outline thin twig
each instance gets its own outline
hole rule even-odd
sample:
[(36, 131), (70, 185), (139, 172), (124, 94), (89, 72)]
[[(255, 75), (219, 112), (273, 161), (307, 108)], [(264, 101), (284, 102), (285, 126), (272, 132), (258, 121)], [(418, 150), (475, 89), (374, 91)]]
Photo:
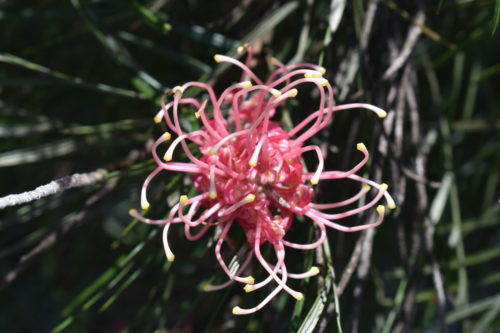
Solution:
[(43, 239), (30, 251), (21, 257), (15, 268), (6, 273), (0, 280), (0, 289), (4, 288), (16, 279), (22, 271), (24, 271), (33, 260), (42, 254), (56, 243), (56, 241), (72, 229), (78, 225), (89, 212), (88, 208), (94, 205), (115, 188), (118, 182), (116, 178), (108, 182), (106, 186), (97, 193), (89, 198), (85, 203), (85, 208), (64, 222), (62, 224), (58, 230), (51, 232)]
[(357, 241), (349, 262), (344, 271), (338, 286), (338, 293), (340, 297), (342, 295), (356, 268), (360, 259), (362, 251), (364, 241), (366, 237), (366, 233), (362, 232)]
[[(417, 194), (416, 198), (417, 204), (417, 218), (423, 218), (423, 232), (425, 249), (428, 257), (431, 263), (433, 280), (438, 300), (438, 309), (437, 313), (441, 331), (445, 333), (446, 329), (445, 315), (446, 313), (446, 298), (442, 276), (440, 268), (434, 252), (434, 243), (433, 239), (434, 233), (434, 227), (428, 215), (428, 197), (425, 185), (421, 183), (417, 183), (416, 186)], [(416, 99), (411, 95), (412, 91), (408, 91), (405, 93), (410, 94), (410, 98), (407, 100), (412, 104), (410, 118), (415, 128), (412, 132), (415, 141), (417, 141), (417, 137), (421, 131), (419, 126), (420, 122), (420, 116), (416, 104)], [(415, 168), (418, 175), (425, 178), (426, 174), (425, 170), (426, 168), (427, 156), (420, 148), (417, 152), (415, 160)]]
[(439, 34), (422, 23), (417, 22), (416, 20), (412, 18), (410, 13), (400, 8), (394, 1), (388, 0), (380, 0), (389, 8), (393, 10), (398, 13), (401, 17), (409, 22), (414, 25), (417, 25), (427, 37), (445, 46), (451, 50), (457, 50), (457, 45), (446, 40), (442, 37)]
[[(413, 219), (412, 228), (412, 250), (408, 253), (406, 242), (404, 223), (399, 217), (404, 202), (406, 187), (406, 181), (409, 177), (405, 172), (401, 172), (405, 177), (398, 175), (400, 184), (398, 190), (398, 207), (394, 213), (394, 217), (397, 222), (398, 228), (398, 234), (397, 234), (402, 261), (406, 264), (406, 276), (401, 280), (406, 282), (406, 288), (403, 303), (393, 310), (399, 312), (399, 322), (394, 323), (393, 333), (399, 333), (409, 329), (414, 321), (416, 308), (415, 306), (419, 275), (418, 270), (417, 255), (420, 253), (421, 245), (419, 234), (420, 226), (420, 219)], [(417, 118), (412, 114), (418, 111), (417, 105), (414, 102), (413, 95), (409, 97), (409, 93), (413, 94), (417, 84), (416, 80), (411, 80), (413, 72), (413, 68), (411, 63), (405, 66), (401, 80), (399, 98), (402, 103), (400, 112), (410, 118), (410, 140), (407, 140), (408, 136), (404, 136), (404, 142), (394, 154), (397, 156), (397, 162), (393, 163), (394, 168), (393, 173), (403, 170), (403, 146), (410, 146), (412, 151), (416, 151), (423, 150), (419, 123)], [(408, 116), (405, 108), (407, 103), (410, 109), (410, 113)], [(409, 121), (402, 121), (401, 126)], [(391, 329), (392, 322), (387, 328)], [(426, 182), (419, 182), (423, 185)], [(420, 175), (414, 175), (418, 178)]]
[(354, 305), (353, 305), (351, 326), (349, 332), (358, 332), (360, 320), (361, 308), (363, 302), (364, 286), (366, 280), (368, 275), (371, 264), (371, 257), (373, 246), (373, 242), (375, 234), (375, 230), (376, 229), (372, 228), (362, 232), (366, 235), (363, 241), (362, 246), (362, 251), (363, 255), (361, 257), (360, 263), (357, 270), (357, 279), (356, 284), (354, 288), (353, 294), (354, 298)]
[(107, 171), (102, 169), (97, 170), (89, 173), (75, 174), (52, 181), (45, 185), (40, 186), (33, 190), (17, 194), (8, 195), (0, 198), (0, 209), (3, 209), (7, 207), (27, 203), (51, 195), (61, 192), (70, 188), (84, 186), (92, 185), (102, 180)]
[(372, 0), (368, 5), (365, 16), (365, 20), (360, 40), (360, 46), (362, 51), (365, 51), (368, 45), (369, 39), (375, 16), (376, 11), (378, 6), (379, 0)]
[(420, 8), (415, 17), (415, 21), (417, 24), (410, 27), (404, 44), (401, 50), (396, 58), (391, 62), (391, 66), (386, 70), (382, 77), (382, 80), (387, 80), (393, 77), (394, 74), (400, 69), (401, 69), (408, 59), (414, 48), (417, 42), (422, 31), (421, 26), (425, 20), (425, 13), (423, 9), (424, 8)]

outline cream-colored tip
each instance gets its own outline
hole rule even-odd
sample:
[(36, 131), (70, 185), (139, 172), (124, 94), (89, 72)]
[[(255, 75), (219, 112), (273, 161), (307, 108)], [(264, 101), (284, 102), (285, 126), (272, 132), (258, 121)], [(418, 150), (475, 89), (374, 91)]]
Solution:
[(247, 89), (253, 86), (252, 82), (247, 80), (248, 81), (244, 81), (240, 83), (240, 86), (243, 88)]
[(218, 54), (214, 55), (214, 58), (215, 62), (220, 63), (222, 60), (222, 56)]
[(318, 176), (314, 176), (310, 179), (310, 183), (313, 185), (317, 185), (319, 181), (319, 177)]
[(248, 164), (249, 164), (250, 167), (255, 167), (257, 165), (257, 161), (253, 159), (251, 159)]
[(378, 205), (376, 208), (376, 210), (379, 215), (383, 215), (385, 212), (385, 207), (382, 205)]
[(379, 188), (380, 190), (385, 192), (385, 190), (386, 192), (389, 186), (385, 183), (381, 183), (383, 184), (380, 184)]
[(245, 282), (249, 285), (253, 285), (255, 282), (255, 281), (254, 277), (250, 275), (251, 276), (246, 276), (248, 277), (244, 278)]
[(248, 284), (246, 284), (243, 289), (245, 289), (243, 290), (247, 293), (249, 293), (253, 291), (253, 289), (252, 285)]
[(322, 87), (324, 87), (328, 85), (329, 81), (327, 79), (323, 78), (318, 78), (317, 81)]
[(173, 159), (172, 158), (171, 153), (170, 155), (168, 150), (163, 157), (164, 161), (169, 162)]
[(381, 117), (381, 119), (386, 117), (387, 116), (387, 112), (383, 110), (382, 110), (377, 113), (377, 114), (380, 119)]
[[(248, 194), (245, 198), (244, 200), (248, 203), (250, 203), (254, 201), (255, 199), (255, 195), (253, 194)], [(251, 284), (253, 284), (252, 282)]]
[(187, 195), (181, 195), (179, 201), (182, 205), (185, 205), (189, 199)]
[(210, 283), (206, 282), (202, 285), (202, 290), (205, 291), (209, 291), (210, 289), (210, 285), (211, 287)]
[(167, 256), (167, 261), (169, 262), (173, 262), (175, 259), (175, 255), (171, 254), (172, 255)]
[(238, 46), (237, 51), (237, 53), (241, 55), (242, 54), (244, 53), (246, 48), (245, 47), (244, 45), (240, 45), (242, 46)]
[(371, 186), (367, 184), (363, 184), (362, 187), (362, 191), (366, 193), (367, 192), (371, 190)]
[(289, 91), (290, 92), (290, 96), (292, 97), (296, 97), (298, 93), (298, 90), (294, 88)]
[(280, 97), (282, 94), (279, 90), (272, 88), (271, 90), (271, 94), (276, 98)]
[(175, 86), (172, 90), (175, 95), (179, 97), (182, 96), (183, 92), (183, 88), (180, 86)]
[(295, 293), (293, 296), (297, 301), (301, 301), (305, 298), (304, 297), (303, 293), (299, 292)]
[(198, 111), (195, 112), (195, 116), (198, 120), (201, 116), (199, 111)]
[(147, 199), (145, 188), (144, 186), (141, 192), (141, 196), (140, 200), (141, 204), (141, 209), (144, 210), (148, 210), (150, 207), (150, 205)]
[(166, 131), (163, 135), (163, 139), (166, 141), (169, 141), (171, 138), (171, 133), (167, 132)]
[(323, 67), (318, 65), (316, 68), (317, 71), (323, 76), (326, 72), (326, 68)]
[(313, 70), (309, 71), (307, 71), (304, 75), (305, 78), (320, 78), (322, 76), (321, 72)]
[(396, 208), (396, 204), (393, 202), (392, 202), (388, 204), (388, 208), (392, 210)]
[(309, 271), (312, 277), (313, 276), (314, 276), (320, 273), (320, 271), (318, 267), (316, 266), (312, 266)]
[(363, 152), (368, 150), (367, 149), (364, 143), (360, 142), (362, 143), (357, 143), (356, 147), (357, 149), (358, 150)]
[(213, 200), (214, 199), (216, 199), (218, 195), (217, 194), (216, 192), (210, 192), (209, 194), (209, 198)]
[(129, 215), (133, 216), (138, 213), (136, 209), (130, 209), (128, 212)]
[(163, 116), (163, 112), (159, 112), (153, 119), (153, 121), (157, 124), (161, 123), (162, 118)]
[(232, 314), (235, 315), (239, 315), (243, 314), (243, 313), (242, 309), (238, 306), (235, 306), (232, 310)]

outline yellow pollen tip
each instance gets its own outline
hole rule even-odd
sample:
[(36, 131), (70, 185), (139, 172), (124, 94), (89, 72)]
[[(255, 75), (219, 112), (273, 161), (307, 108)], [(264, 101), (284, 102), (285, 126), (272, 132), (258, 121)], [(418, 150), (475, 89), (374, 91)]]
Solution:
[(138, 213), (136, 209), (130, 209), (128, 212), (128, 214), (133, 216), (133, 215)]
[(385, 191), (383, 192), (387, 191), (387, 190), (389, 186), (385, 183), (381, 183), (379, 187), (381, 191)]
[(235, 315), (240, 315), (242, 314), (242, 310), (239, 306), (235, 306), (232, 310), (232, 314)]
[(363, 192), (367, 192), (371, 190), (371, 186), (367, 184), (363, 184), (362, 186), (362, 190)]
[(195, 114), (195, 116), (198, 120), (201, 116), (200, 114), (199, 111), (196, 111)]
[(244, 81), (240, 83), (241, 87), (247, 89), (253, 86), (252, 82), (250, 81)]
[(153, 119), (153, 121), (157, 124), (161, 123), (162, 118), (160, 117), (162, 116), (156, 115)]
[(312, 266), (309, 271), (312, 277), (313, 276), (314, 276), (320, 273), (320, 271), (318, 267), (316, 266)]
[(253, 291), (252, 285), (248, 284), (246, 284), (243, 289), (245, 289), (243, 290), (247, 293), (249, 293)]
[(189, 199), (187, 195), (181, 195), (180, 198), (179, 202), (184, 205), (185, 204), (186, 204)]
[(165, 132), (163, 135), (163, 139), (166, 141), (169, 141), (171, 138), (171, 134), (169, 132)]
[(141, 203), (141, 209), (144, 210), (148, 210), (150, 208), (150, 204), (146, 202), (147, 203)]
[(298, 90), (294, 88), (295, 89), (291, 89), (290, 92), (290, 96), (292, 97), (296, 97), (298, 93)]
[(175, 95), (179, 97), (182, 96), (183, 92), (183, 88), (180, 86), (175, 86), (172, 90)]
[(314, 185), (318, 184), (319, 180), (319, 179), (320, 178), (315, 176), (311, 178), (310, 181), (312, 185)]
[(217, 54), (213, 56), (215, 57), (214, 58), (215, 62), (220, 63), (222, 61), (221, 56), (222, 55)]
[(250, 160), (248, 164), (249, 164), (250, 167), (255, 167), (257, 164), (257, 162), (253, 160)]
[(173, 262), (175, 259), (175, 255), (171, 254), (173, 255), (167, 256), (167, 261), (169, 262)]
[(294, 299), (295, 297), (297, 301), (300, 301), (304, 299), (304, 297), (303, 293), (299, 292), (295, 295), (294, 294)]
[(207, 282), (202, 285), (202, 290), (205, 291), (209, 291), (211, 285), (209, 285), (211, 284)]
[(304, 74), (304, 77), (307, 78), (320, 78), (322, 76), (321, 72), (312, 70), (313, 71), (309, 71)]
[(271, 92), (272, 95), (276, 98), (280, 97), (283, 94), (278, 90), (276, 89), (272, 89)]
[(276, 65), (275, 66), (279, 64), (278, 60), (274, 57), (271, 56), (267, 58), (268, 63), (272, 65)]
[(172, 156), (171, 156), (167, 153), (166, 153), (163, 158), (166, 162), (170, 162), (172, 160)]
[(318, 65), (317, 70), (322, 76), (326, 73), (326, 69), (324, 67), (320, 66), (319, 67)]
[(242, 46), (239, 46), (237, 49), (237, 53), (239, 54), (243, 54), (245, 52), (245, 48), (242, 44)]
[(383, 215), (385, 212), (385, 207), (382, 205), (378, 205), (376, 209), (376, 210), (378, 214)]
[(250, 285), (253, 285), (255, 282), (255, 280), (253, 276), (249, 276), (247, 277), (248, 283), (246, 284)]
[(357, 150), (361, 151), (365, 151), (367, 150), (365, 145), (363, 144), (365, 143), (360, 142), (362, 143), (358, 143), (356, 146)]
[(389, 205), (388, 203), (388, 208), (392, 210), (396, 208), (396, 204), (394, 203), (390, 203)]
[(324, 78), (318, 78), (317, 82), (323, 87), (327, 86), (328, 84), (328, 80)]
[(245, 197), (245, 201), (248, 203), (250, 203), (254, 201), (255, 199), (255, 195), (253, 194), (249, 194)]
[(209, 198), (212, 199), (216, 199), (217, 197), (217, 193), (215, 192), (210, 192), (209, 194)]
[(386, 117), (387, 116), (387, 112), (385, 111), (381, 111), (377, 114), (378, 116), (378, 117), (382, 119)]

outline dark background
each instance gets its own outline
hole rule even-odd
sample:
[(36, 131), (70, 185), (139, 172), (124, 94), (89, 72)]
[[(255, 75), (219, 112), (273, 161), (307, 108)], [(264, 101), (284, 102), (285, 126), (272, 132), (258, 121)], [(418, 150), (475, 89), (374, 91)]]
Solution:
[[(322, 331), (369, 332), (449, 331), (454, 332), (492, 332), (500, 330), (500, 231), (500, 160), (498, 78), (500, 72), (498, 34), (500, 1), (321, 1), (204, 1), (198, 0), (113, 1), (0, 1), (0, 196), (27, 191), (61, 177), (103, 169), (107, 171), (104, 181), (0, 211), (0, 332), (201, 332)], [(214, 65), (213, 54), (232, 54), (241, 43), (250, 41), (256, 52), (256, 70), (263, 78), (269, 73), (264, 59), (271, 54), (283, 61), (322, 63), (335, 90), (337, 103), (369, 102), (390, 112), (383, 124), (366, 111), (338, 113), (329, 129), (311, 142), (328, 144), (327, 169), (346, 170), (358, 160), (354, 144), (362, 140), (374, 155), (362, 174), (387, 183), (399, 206), (377, 230), (352, 234), (329, 231), (330, 256), (325, 251), (287, 252), (287, 266), (298, 272), (312, 262), (318, 263), (322, 271), (319, 277), (293, 285), (307, 296), (299, 305), (284, 292), (255, 315), (236, 317), (230, 314), (232, 306), (257, 304), (267, 291), (247, 295), (237, 287), (207, 294), (199, 288), (206, 280), (222, 281), (224, 275), (214, 259), (211, 236), (192, 243), (184, 238), (182, 228), (172, 228), (171, 244), (176, 254), (175, 264), (166, 263), (158, 228), (133, 221), (127, 210), (138, 207), (140, 186), (153, 167), (148, 147), (163, 130), (151, 121), (159, 107), (159, 97), (171, 87), (192, 80), (212, 82), (219, 91), (239, 78), (236, 70)], [(190, 182), (168, 173), (154, 187), (154, 195), (163, 202), (189, 190)], [(317, 200), (341, 199), (356, 190), (351, 183), (326, 182), (317, 193)], [(296, 123), (305, 117), (316, 97), (306, 92), (283, 110)], [(305, 223), (298, 221), (288, 235), (297, 242), (313, 236)], [(168, 211), (168, 205), (155, 205), (150, 216), (160, 216)], [(350, 218), (346, 223), (363, 224), (371, 215)], [(332, 283), (338, 288), (339, 311), (335, 311)]]

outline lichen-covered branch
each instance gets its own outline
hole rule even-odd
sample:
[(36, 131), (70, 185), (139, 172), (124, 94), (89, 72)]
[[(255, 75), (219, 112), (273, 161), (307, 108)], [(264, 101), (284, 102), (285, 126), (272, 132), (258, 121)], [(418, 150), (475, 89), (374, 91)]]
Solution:
[(70, 188), (91, 185), (101, 181), (106, 173), (106, 170), (100, 169), (89, 173), (78, 174), (78, 173), (55, 180), (45, 185), (40, 186), (33, 190), (17, 194), (11, 194), (0, 198), (0, 209), (3, 209), (7, 207), (27, 203), (51, 195), (61, 192)]

